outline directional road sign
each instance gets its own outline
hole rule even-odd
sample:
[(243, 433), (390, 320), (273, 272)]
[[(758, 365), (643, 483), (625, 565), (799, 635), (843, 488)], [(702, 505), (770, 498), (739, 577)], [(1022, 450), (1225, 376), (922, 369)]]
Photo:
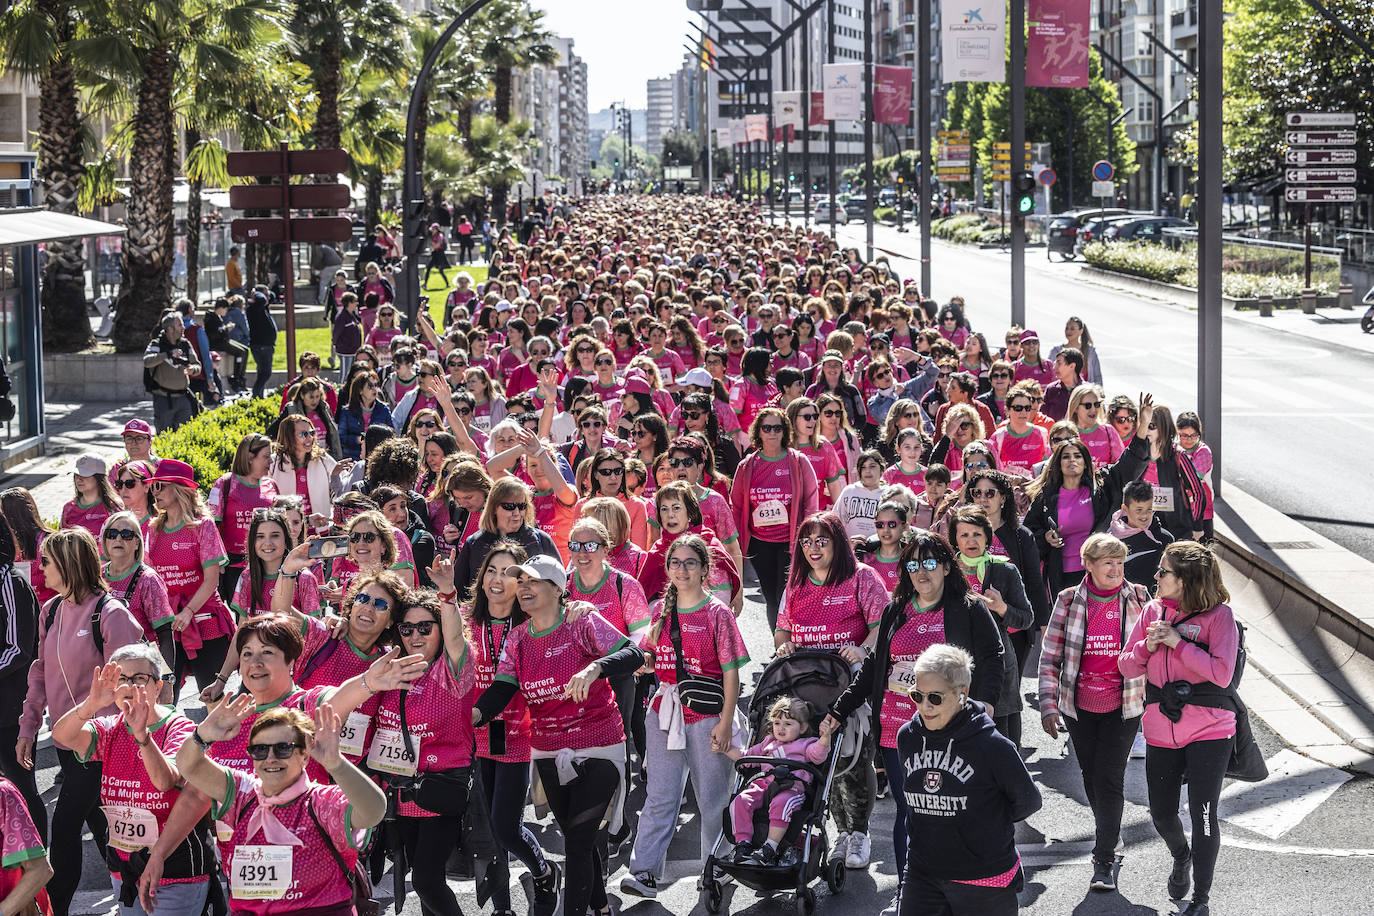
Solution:
[(1353, 146), (1357, 139), (1355, 130), (1287, 130), (1285, 134), (1285, 143), (1290, 146)]
[[(331, 217), (304, 217), (291, 219), (292, 241), (303, 242), (347, 241), (352, 235), (352, 222), (346, 217), (335, 216)], [(234, 241), (262, 243), (281, 242), (285, 239), (283, 220), (278, 217), (266, 218), (238, 218), (231, 221), (231, 236)]]
[(1318, 183), (1353, 184), (1357, 181), (1355, 168), (1290, 168), (1285, 170), (1285, 181), (1289, 183)]
[(1092, 176), (1098, 181), (1110, 181), (1114, 176), (1114, 167), (1112, 163), (1106, 160), (1099, 160), (1092, 166)]
[[(347, 208), (350, 202), (349, 190), (344, 184), (294, 184), (289, 186), (289, 204), (292, 209), (330, 209), (335, 210)], [(235, 209), (246, 210), (280, 209), (282, 202), (281, 185), (240, 185), (229, 188), (230, 206)]]
[(1287, 112), (1286, 117), (1286, 127), (1318, 128), (1354, 127), (1356, 123), (1356, 115), (1352, 112)]
[(1285, 189), (1285, 199), (1289, 202), (1309, 203), (1314, 202), (1353, 203), (1357, 200), (1356, 191), (1354, 186), (1316, 187), (1291, 186)]
[(1356, 151), (1352, 148), (1306, 149), (1299, 149), (1289, 148), (1285, 154), (1285, 165), (1311, 165), (1352, 166), (1356, 164)]
[[(292, 174), (337, 174), (347, 171), (349, 164), (349, 154), (341, 149), (306, 149), (288, 151), (288, 171)], [(244, 177), (281, 174), (281, 155), (279, 151), (243, 151), (227, 153), (227, 173), (232, 177)]]

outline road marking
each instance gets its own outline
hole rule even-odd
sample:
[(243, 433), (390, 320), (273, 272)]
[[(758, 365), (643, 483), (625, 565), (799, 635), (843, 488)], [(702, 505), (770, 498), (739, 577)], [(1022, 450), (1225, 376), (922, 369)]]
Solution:
[(1352, 777), (1346, 772), (1330, 767), (1285, 748), (1268, 760), (1269, 778), (1259, 783), (1233, 782), (1224, 789), (1221, 796), (1221, 817), (1228, 822), (1276, 840), (1298, 825)]

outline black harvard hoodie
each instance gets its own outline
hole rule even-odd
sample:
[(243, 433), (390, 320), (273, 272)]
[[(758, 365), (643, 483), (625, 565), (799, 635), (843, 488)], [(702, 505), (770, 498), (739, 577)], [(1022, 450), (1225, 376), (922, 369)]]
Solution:
[(1013, 825), (1041, 808), (1042, 799), (1015, 746), (997, 731), (990, 717), (967, 702), (944, 729), (928, 731), (916, 717), (898, 731), (897, 746), (905, 773), (903, 787), (907, 807), (908, 869), (937, 880), (975, 880), (1007, 873), (1018, 862)]

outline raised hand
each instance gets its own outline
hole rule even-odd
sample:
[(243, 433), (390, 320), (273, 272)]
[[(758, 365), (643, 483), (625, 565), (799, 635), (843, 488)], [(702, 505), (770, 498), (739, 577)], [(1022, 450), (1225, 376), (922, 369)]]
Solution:
[(289, 576), (296, 575), (310, 566), (313, 561), (309, 558), (308, 553), (311, 541), (316, 540), (312, 538), (292, 549), (287, 555), (283, 561), (280, 572)]
[(367, 684), (370, 689), (379, 692), (407, 687), (424, 673), (429, 663), (423, 655), (417, 654), (400, 657), (400, 648), (394, 647), (371, 664), (367, 672)]
[(452, 559), (441, 554), (437, 554), (433, 563), (429, 568), (427, 572), (436, 589), (442, 594), (448, 594), (454, 592), (454, 564)]
[(216, 706), (198, 727), (202, 737), (209, 741), (222, 741), (235, 737), (239, 732), (243, 723), (255, 710), (255, 701), (250, 694), (244, 693)]
[(330, 703), (324, 702), (315, 711), (313, 717), (316, 728), (314, 737), (308, 749), (309, 756), (328, 770), (335, 766), (342, 760), (339, 750), (339, 735), (341, 724), (341, 718), (334, 710)]
[(97, 666), (94, 671), (90, 693), (83, 705), (86, 712), (94, 713), (113, 704), (120, 685), (122, 670), (118, 664), (110, 663), (103, 666)]

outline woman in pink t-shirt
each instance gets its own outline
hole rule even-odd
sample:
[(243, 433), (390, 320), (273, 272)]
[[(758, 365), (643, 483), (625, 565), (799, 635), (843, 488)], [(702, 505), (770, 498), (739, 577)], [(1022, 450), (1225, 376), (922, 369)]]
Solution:
[(211, 486), (207, 506), (217, 525), (228, 555), (228, 562), (219, 583), (220, 596), (226, 601), (231, 600), (246, 563), (248, 529), (256, 510), (270, 507), (278, 492), (275, 481), (267, 476), (272, 458), (272, 439), (258, 433), (248, 433), (238, 444), (229, 473), (222, 476)]
[(0, 775), (0, 856), (5, 864), (0, 870), (0, 906), (5, 912), (26, 913), (31, 905), (36, 905), (38, 914), (50, 913), (47, 896), (43, 889), (54, 873), (48, 860), (43, 840), (26, 806), (23, 795), (13, 782)]
[(1126, 544), (1107, 533), (1093, 534), (1082, 547), (1082, 558), (1088, 574), (1075, 590), (1060, 593), (1043, 638), (1039, 666), (1039, 712), (1045, 732), (1057, 739), (1060, 716), (1069, 732), (1095, 821), (1095, 842), (1092, 854), (1094, 890), (1110, 890), (1116, 886), (1116, 854), (1124, 805), (1124, 782), (1128, 756), (1144, 710), (1145, 677), (1124, 678), (1116, 664), (1128, 634), (1133, 630), (1150, 598), (1148, 588), (1125, 581)]
[(1026, 480), (1034, 475), (1034, 468), (1048, 456), (1050, 449), (1048, 431), (1031, 422), (1035, 415), (1035, 404), (1028, 395), (1022, 392), (1009, 394), (1007, 405), (1008, 422), (990, 435), (989, 443), (996, 458), (998, 469)]
[(648, 553), (629, 539), (631, 521), (628, 511), (617, 497), (594, 497), (580, 502), (577, 506), (578, 517), (595, 518), (605, 526), (611, 538), (607, 559), (612, 566), (630, 575), (639, 577)]
[[(52, 725), (54, 739), (74, 749), (80, 762), (101, 764), (100, 800), (108, 823), (107, 863), (118, 869), (111, 873), (124, 899), (132, 899), (145, 870), (136, 854), (150, 849), (167, 829), (167, 820), (178, 797), (180, 776), (172, 759), (196, 725), (171, 706), (158, 704), (162, 675), (170, 671), (154, 646), (142, 644), (121, 647), (94, 676), (89, 696)], [(204, 906), (213, 862), (209, 832), (197, 824), (169, 853), (156, 884), (150, 880), (150, 894), (158, 898), (157, 912), (177, 916), (198, 916)], [(98, 712), (115, 705), (120, 712), (102, 717)]]
[(94, 455), (84, 455), (78, 459), (73, 475), (75, 494), (62, 508), (60, 519), (60, 528), (83, 527), (94, 536), (98, 535), (103, 522), (112, 512), (119, 511), (121, 504), (107, 476), (105, 461)]
[[(339, 753), (341, 718), (327, 702), (315, 710), (313, 718), (297, 709), (279, 708), (255, 717), (249, 732), (248, 756), (252, 759), (252, 773), (226, 768), (207, 757), (204, 750), (213, 742), (233, 738), (255, 710), (252, 696), (245, 694), (218, 705), (179, 748), (175, 762), (188, 784), (211, 798), (211, 814), (224, 824), (231, 838), (223, 844), (231, 910), (247, 914), (305, 913), (315, 916), (348, 916), (353, 913), (353, 889), (346, 869), (352, 869), (387, 810), (383, 790)], [(335, 785), (315, 784), (305, 771), (308, 760), (325, 768)]]
[(811, 463), (816, 475), (819, 494), (819, 508), (824, 511), (835, 505), (845, 485), (845, 468), (833, 445), (820, 435), (819, 409), (813, 400), (804, 397), (793, 400), (787, 407), (787, 416), (792, 425), (795, 440), (794, 445)]
[(175, 648), (171, 626), (173, 615), (165, 585), (155, 571), (144, 562), (145, 542), (133, 513), (123, 510), (108, 517), (101, 531), (100, 549), (107, 562), (102, 566), (102, 577), (113, 596), (124, 602), (133, 616), (143, 628), (145, 639), (158, 645), (168, 665), (175, 665)]
[(1100, 420), (1104, 409), (1104, 395), (1100, 387), (1090, 384), (1084, 384), (1075, 388), (1069, 398), (1067, 414), (1077, 431), (1079, 439), (1087, 446), (1092, 456), (1094, 468), (1102, 468), (1114, 463), (1124, 451), (1125, 447), (1119, 434), (1110, 424), (1102, 424)]

